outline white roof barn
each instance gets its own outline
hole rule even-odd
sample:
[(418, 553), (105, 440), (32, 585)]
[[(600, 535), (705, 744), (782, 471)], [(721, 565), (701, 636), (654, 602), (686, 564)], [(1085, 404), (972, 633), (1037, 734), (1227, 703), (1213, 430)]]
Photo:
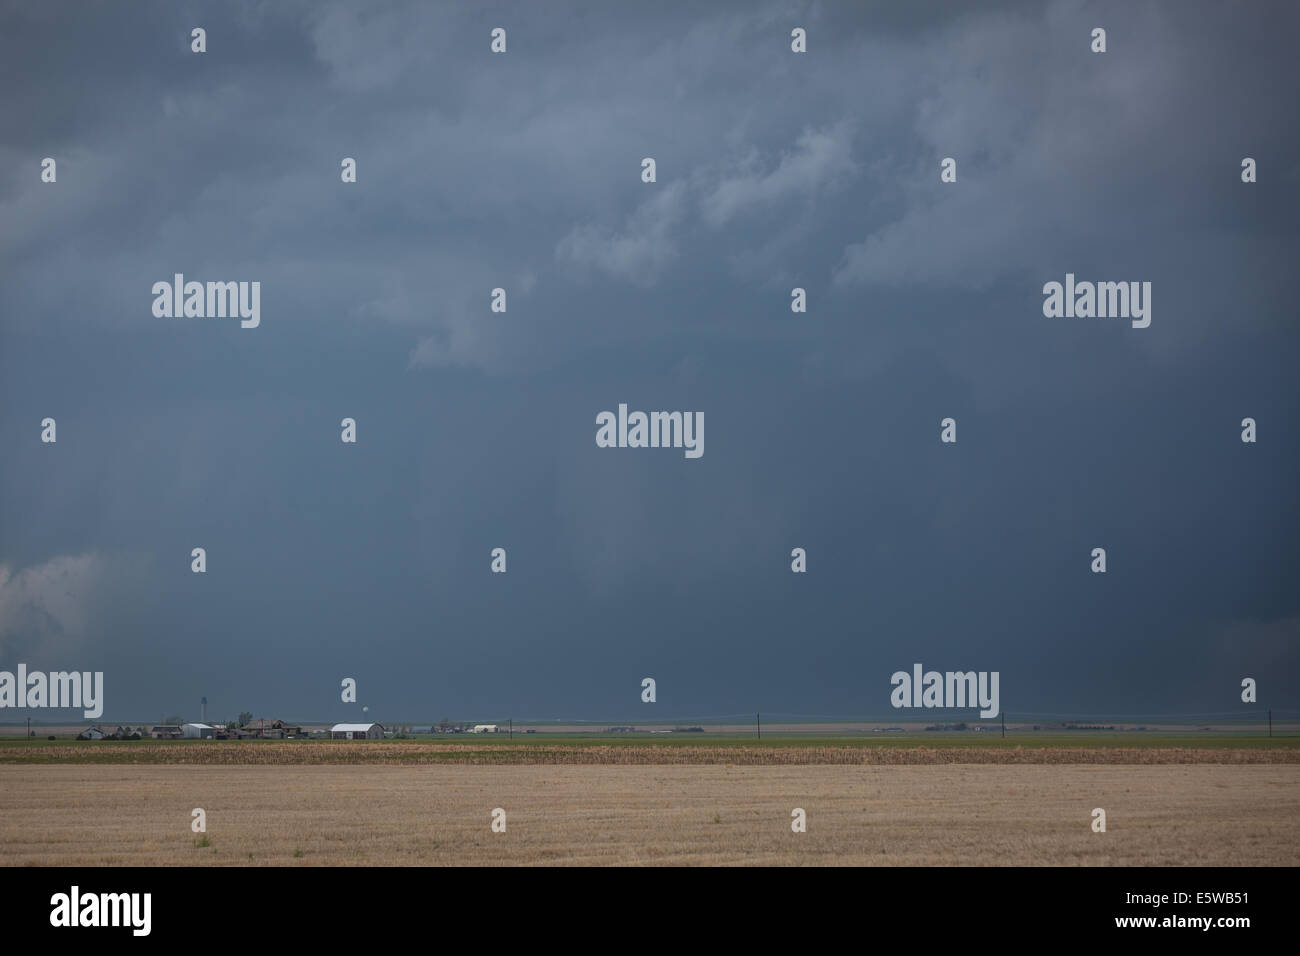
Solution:
[(378, 723), (338, 723), (331, 728), (330, 735), (332, 739), (383, 739), (384, 727)]
[(188, 738), (213, 738), (215, 734), (215, 729), (211, 726), (204, 723), (187, 723), (182, 725), (181, 729), (183, 737)]

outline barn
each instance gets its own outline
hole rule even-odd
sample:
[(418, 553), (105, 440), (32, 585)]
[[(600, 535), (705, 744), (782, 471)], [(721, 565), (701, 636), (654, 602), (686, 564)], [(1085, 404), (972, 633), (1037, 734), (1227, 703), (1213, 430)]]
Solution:
[(383, 739), (384, 729), (380, 723), (340, 723), (333, 726), (330, 733), (332, 739), (360, 740), (365, 739)]
[(181, 726), (182, 734), (184, 738), (191, 739), (212, 739), (215, 735), (215, 730), (212, 726), (202, 723), (186, 723)]

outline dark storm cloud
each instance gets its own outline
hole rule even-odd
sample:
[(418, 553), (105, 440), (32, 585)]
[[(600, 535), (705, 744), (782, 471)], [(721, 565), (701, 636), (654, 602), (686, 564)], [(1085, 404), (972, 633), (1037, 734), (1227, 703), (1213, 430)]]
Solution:
[[(0, 662), (105, 669), (110, 720), (184, 709), (205, 693), (220, 713), (269, 709), (306, 718), (346, 717), (337, 681), (353, 675), (380, 719), (529, 715), (636, 717), (640, 677), (655, 675), (664, 713), (882, 713), (891, 672), (912, 662), (1000, 671), (1007, 710), (1084, 712), (1231, 711), (1239, 675), (1267, 675), (1262, 697), (1295, 707), (1297, 591), (1293, 268), (1300, 169), (1291, 101), (1296, 13), (1289, 5), (1146, 4), (815, 5), (9, 4), (0, 28), (0, 381), (6, 461), (0, 472)], [(625, 401), (633, 407), (705, 411), (706, 455), (596, 449), (595, 414)], [(1043, 318), (1042, 285), (1065, 276), (1153, 281), (1153, 325)], [(263, 324), (153, 318), (149, 288), (173, 276), (261, 281)], [(1244, 155), (1260, 161), (1260, 183), (1244, 186), (1236, 172)], [(509, 548), (508, 575), (486, 573), (494, 546)], [(939, 445), (938, 421), (958, 418), (959, 444)], [(1261, 422), (1258, 446), (1236, 439), (1245, 415)], [(1087, 572), (1091, 547), (1108, 548), (1108, 575)], [(809, 549), (809, 575), (789, 573), (791, 547)], [(45, 415), (59, 419), (58, 445), (36, 441)], [(809, 54), (788, 52), (794, 25), (809, 29)], [(209, 549), (208, 575), (188, 572), (193, 546)], [(510, 31), (506, 56), (487, 51), (492, 27)], [(344, 415), (360, 423), (356, 447), (337, 440)], [(59, 159), (58, 184), (38, 181), (45, 155)], [(1088, 52), (1089, 31), (1107, 28), (1109, 52)], [(789, 312), (794, 285), (808, 289), (809, 313)], [(342, 157), (357, 158), (358, 183), (339, 183)], [(958, 159), (958, 184), (939, 183), (944, 156)], [(189, 29), (202, 25), (209, 52), (189, 52)], [(642, 157), (657, 159), (658, 183), (640, 182)], [(508, 290), (508, 313), (487, 310), (496, 286)]]

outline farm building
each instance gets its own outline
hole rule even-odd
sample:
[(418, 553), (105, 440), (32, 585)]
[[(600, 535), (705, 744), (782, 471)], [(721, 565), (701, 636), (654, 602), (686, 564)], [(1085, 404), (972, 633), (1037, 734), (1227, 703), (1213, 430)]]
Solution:
[(78, 735), (78, 739), (128, 740), (133, 739), (140, 739), (141, 734), (133, 731), (130, 727), (123, 727), (119, 726), (114, 730), (108, 730), (99, 726), (89, 728)]
[(215, 730), (212, 726), (202, 723), (186, 723), (181, 726), (183, 737), (197, 739), (212, 739), (215, 735)]
[(150, 736), (156, 739), (176, 739), (182, 737), (182, 731), (180, 725), (154, 725), (150, 731)]
[(384, 729), (382, 725), (377, 723), (338, 723), (331, 728), (330, 735), (332, 739), (345, 739), (349, 740), (370, 739), (383, 739)]
[(498, 725), (492, 724), (478, 724), (480, 725), (475, 725), (471, 732), (474, 733), (500, 733)]
[(282, 739), (286, 737), (299, 737), (303, 735), (302, 726), (290, 725), (283, 721), (276, 719), (258, 719), (251, 721), (240, 728), (237, 735), (241, 738), (267, 738)]

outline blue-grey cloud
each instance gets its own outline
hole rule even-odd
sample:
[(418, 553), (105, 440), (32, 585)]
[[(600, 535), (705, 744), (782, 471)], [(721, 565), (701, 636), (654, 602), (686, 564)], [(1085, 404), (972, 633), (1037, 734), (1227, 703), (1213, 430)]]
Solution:
[[(1239, 674), (1260, 676), (1263, 699), (1296, 707), (1297, 468), (1293, 267), (1299, 253), (1292, 5), (1122, 4), (457, 4), (253, 3), (99, 4), (68, 15), (47, 4), (8, 4), (0, 19), (0, 315), (0, 667), (25, 653), (46, 668), (104, 666), (109, 719), (154, 719), (207, 695), (216, 714), (270, 710), (302, 718), (348, 717), (337, 682), (352, 675), (381, 720), (541, 714), (640, 719), (639, 679), (656, 675), (663, 712), (882, 712), (892, 671), (913, 661), (1000, 671), (1008, 711), (1230, 711)], [(596, 448), (595, 414), (620, 404), (706, 413), (706, 455)], [(1065, 275), (1154, 283), (1153, 325), (1043, 317), (1041, 286)], [(154, 318), (149, 288), (179, 271), (196, 280), (260, 280), (263, 323)], [(1091, 547), (1108, 547), (1108, 575), (1087, 572)], [(939, 420), (958, 418), (959, 444), (938, 443)], [(489, 550), (508, 548), (509, 573), (489, 574)], [(793, 546), (808, 548), (809, 574), (789, 573)], [(1259, 183), (1239, 182), (1242, 156), (1259, 160)], [(1245, 415), (1260, 422), (1256, 446), (1237, 440)], [(1089, 53), (1089, 31), (1106, 26), (1109, 52)], [(358, 420), (358, 445), (338, 441), (341, 418)], [(494, 26), (508, 28), (509, 53), (488, 51)], [(58, 184), (39, 181), (42, 157), (58, 158)], [(789, 52), (794, 25), (808, 29), (809, 53)], [(194, 546), (208, 548), (209, 572), (189, 573)], [(189, 30), (207, 28), (208, 53), (190, 53)], [(44, 417), (58, 419), (58, 443), (38, 441)], [(940, 182), (939, 162), (957, 158), (958, 183)], [(809, 312), (790, 312), (792, 287), (807, 290)], [(342, 158), (357, 159), (358, 182), (340, 183)], [(657, 183), (641, 182), (643, 157), (656, 158)], [(495, 287), (507, 289), (508, 312), (489, 310)]]

